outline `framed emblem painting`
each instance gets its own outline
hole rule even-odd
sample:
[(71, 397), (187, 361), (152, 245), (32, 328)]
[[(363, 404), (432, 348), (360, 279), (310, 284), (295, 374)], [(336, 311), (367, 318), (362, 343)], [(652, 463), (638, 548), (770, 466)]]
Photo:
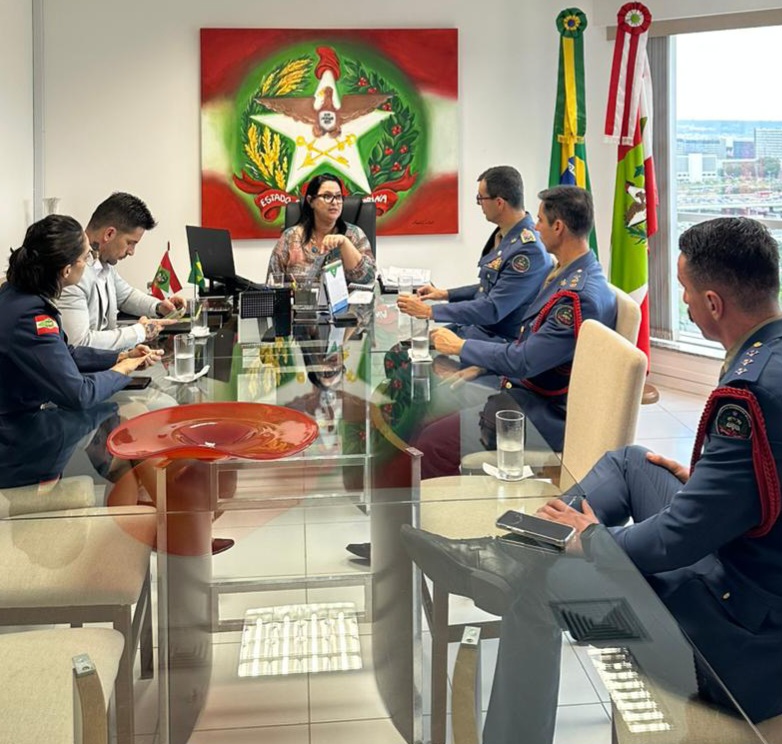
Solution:
[(229, 229), (233, 238), (273, 238), (281, 233), (284, 204), (300, 198), (312, 177), (325, 172), (335, 173), (345, 184), (347, 193), (360, 194), (377, 205), (379, 234), (441, 234), (458, 232), (458, 168), (457, 151), (458, 38), (457, 29), (364, 30), (201, 29), (201, 167), (202, 225)]

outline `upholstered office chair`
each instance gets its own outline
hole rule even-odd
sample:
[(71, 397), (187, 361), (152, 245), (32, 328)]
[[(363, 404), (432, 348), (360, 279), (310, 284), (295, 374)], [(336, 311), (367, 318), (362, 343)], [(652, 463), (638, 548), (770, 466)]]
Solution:
[(617, 315), (616, 332), (631, 343), (636, 345), (641, 322), (641, 312), (640, 305), (628, 294), (614, 285), (609, 284), (616, 297), (617, 303)]
[[(376, 227), (377, 211), (373, 202), (364, 202), (359, 194), (345, 197), (342, 216), (345, 221), (361, 228), (369, 240), (373, 256), (376, 256)], [(285, 206), (284, 226), (285, 230), (297, 223), (301, 214), (301, 207), (299, 202), (292, 202)]]
[[(0, 677), (3, 691), (0, 697), (0, 741), (20, 744), (107, 744), (108, 736), (106, 710), (123, 651), (124, 642), (121, 634), (115, 630), (102, 628), (72, 628), (30, 631), (0, 634)], [(82, 662), (78, 676), (74, 674), (74, 657), (85, 655), (94, 667), (94, 671), (85, 670)]]
[(134, 680), (133, 665), (136, 649), (141, 646), (141, 677), (152, 677), (152, 637), (149, 562), (156, 531), (156, 513), (154, 508), (145, 506), (80, 508), (80, 499), (87, 500), (93, 489), (82, 488), (90, 479), (74, 478), (59, 511), (40, 512), (40, 504), (34, 503), (36, 514), (21, 515), (17, 506), (23, 501), (24, 491), (35, 492), (38, 486), (3, 490), (0, 505), (6, 504), (12, 517), (0, 520), (0, 564), (4, 568), (0, 583), (0, 626), (100, 623), (109, 621), (125, 640), (116, 675), (115, 698), (118, 744), (133, 744)]
[[(646, 356), (625, 338), (595, 320), (588, 320), (581, 326), (572, 368), (559, 488), (564, 490), (583, 477), (604, 453), (631, 443), (634, 439), (646, 369)], [(550, 484), (533, 480), (503, 483), (487, 476), (461, 475), (424, 480), (421, 484), (421, 528), (453, 539), (503, 533), (494, 528), (494, 521), (506, 510), (523, 506), (528, 513), (561, 492)], [(448, 643), (460, 640), (465, 626), (448, 623), (448, 594), (435, 585), (433, 595), (424, 597), (432, 638), (432, 743), (444, 742), (445, 730)], [(499, 620), (485, 623), (470, 623), (481, 628), (481, 639), (499, 637)]]

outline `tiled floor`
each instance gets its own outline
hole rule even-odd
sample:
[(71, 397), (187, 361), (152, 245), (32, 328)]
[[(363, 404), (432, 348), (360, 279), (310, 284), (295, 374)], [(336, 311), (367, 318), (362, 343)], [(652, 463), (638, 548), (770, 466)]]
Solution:
[[(363, 670), (357, 672), (258, 679), (239, 679), (236, 674), (240, 633), (222, 633), (214, 636), (212, 677), (202, 715), (198, 720), (189, 744), (331, 744), (399, 744), (403, 741), (388, 719), (377, 692), (371, 667), (371, 636), (362, 636)], [(325, 511), (298, 521), (294, 509), (263, 526), (249, 526), (236, 514), (226, 513), (215, 525), (215, 535), (242, 538), (259, 529), (264, 529), (264, 562), (266, 575), (324, 574), (334, 570), (366, 570), (333, 555), (317, 546), (368, 540), (367, 519), (363, 513), (348, 504), (337, 515), (338, 524), (318, 524)], [(608, 744), (610, 740), (608, 696), (582, 647), (568, 646), (563, 652), (560, 702), (556, 744)], [(689, 462), (695, 432), (704, 399), (688, 394), (662, 389), (659, 403), (642, 407), (636, 441), (680, 462)], [(240, 617), (244, 608), (277, 603), (324, 601), (333, 591), (315, 589), (272, 592), (224, 597), (220, 609), (226, 615)], [(137, 682), (137, 744), (157, 744), (155, 712), (157, 681)], [(260, 559), (247, 553), (254, 541), (241, 539), (233, 549), (214, 559), (215, 576), (235, 574)], [(483, 709), (487, 706), (498, 641), (482, 642)], [(456, 623), (488, 617), (465, 599), (453, 598), (451, 619)], [(362, 605), (364, 595), (360, 587), (346, 587), (340, 596)], [(428, 736), (428, 688), (424, 687), (425, 741)], [(429, 638), (424, 630), (425, 657)], [(308, 548), (290, 550), (291, 544)]]

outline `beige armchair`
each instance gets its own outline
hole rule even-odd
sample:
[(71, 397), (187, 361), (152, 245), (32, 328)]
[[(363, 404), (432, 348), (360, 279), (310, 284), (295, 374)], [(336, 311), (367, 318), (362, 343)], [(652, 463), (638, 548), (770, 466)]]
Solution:
[[(73, 628), (0, 634), (0, 668), (3, 676), (2, 691), (0, 695), (0, 742), (14, 744), (104, 744), (108, 741), (107, 729), (106, 701), (110, 699), (124, 645), (122, 634), (110, 629)], [(96, 671), (74, 674), (74, 656), (83, 658), (87, 654)]]
[[(116, 706), (117, 738), (118, 744), (133, 744), (133, 659), (140, 642), (142, 678), (152, 676), (152, 632), (150, 600), (149, 560), (156, 532), (156, 511), (150, 507), (93, 507), (20, 515), (20, 488), (2, 492), (10, 502), (9, 511), (17, 516), (0, 520), (0, 564), (4, 565), (0, 585), (0, 626), (64, 624), (78, 627), (85, 623), (110, 622), (124, 640), (117, 673), (108, 678), (116, 681)], [(71, 495), (76, 503), (86, 495), (77, 487)]]

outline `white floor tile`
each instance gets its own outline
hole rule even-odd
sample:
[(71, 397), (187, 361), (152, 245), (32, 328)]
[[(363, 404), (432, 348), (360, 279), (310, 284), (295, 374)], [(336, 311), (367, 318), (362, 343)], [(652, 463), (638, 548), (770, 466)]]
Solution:
[(694, 410), (698, 410), (702, 409), (707, 397), (666, 388), (658, 387), (660, 397), (658, 405), (669, 411)]
[(554, 744), (610, 744), (611, 740), (610, 720), (604, 708), (600, 703), (587, 705), (562, 706), (558, 708)]
[(306, 675), (295, 675), (281, 677), (238, 678), (237, 671), (240, 644), (220, 644), (213, 647), (213, 662), (211, 679), (203, 711), (195, 727), (199, 731), (221, 729), (237, 729), (264, 726), (277, 726), (307, 723), (309, 714), (308, 684)]
[(323, 673), (309, 675), (310, 705), (310, 720), (315, 723), (385, 718), (388, 712), (382, 702), (375, 680), (372, 658), (371, 637), (363, 637), (361, 643), (363, 669), (349, 672)]
[(230, 531), (230, 536), (237, 542), (232, 548), (213, 558), (213, 574), (215, 578), (224, 577), (236, 578), (254, 576), (274, 577), (279, 576), (302, 576), (305, 572), (305, 556), (304, 529), (302, 525), (293, 525), (279, 526), (268, 525), (257, 528), (235, 528)]
[(377, 719), (377, 720), (324, 723), (311, 726), (310, 744), (399, 744), (405, 741), (389, 719)]
[(638, 439), (691, 437), (694, 431), (679, 420), (671, 413), (658, 407), (650, 411), (651, 407), (642, 407), (639, 416), (636, 436)]
[(292, 726), (248, 728), (229, 730), (205, 731), (194, 732), (187, 744), (309, 744), (309, 726), (295, 725)]
[(559, 700), (559, 706), (579, 705), (599, 703), (600, 698), (594, 686), (587, 675), (574, 650), (568, 643), (563, 643), (561, 662), (561, 670)]
[(346, 544), (368, 542), (370, 538), (369, 520), (358, 521), (306, 524), (306, 569), (308, 575), (367, 573), (367, 564), (354, 562), (345, 548)]

